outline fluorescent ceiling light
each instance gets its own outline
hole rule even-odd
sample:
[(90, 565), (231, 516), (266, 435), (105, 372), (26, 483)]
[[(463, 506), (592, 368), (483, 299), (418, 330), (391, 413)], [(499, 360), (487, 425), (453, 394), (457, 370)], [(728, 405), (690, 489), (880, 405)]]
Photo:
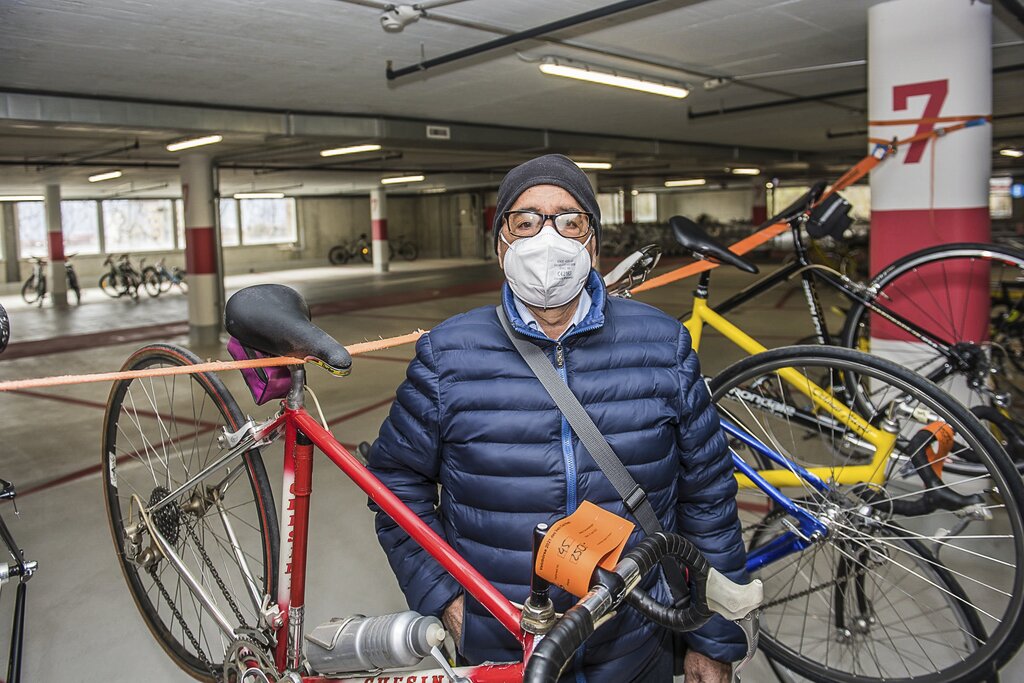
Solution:
[(394, 184), (420, 182), (426, 179), (424, 175), (412, 175), (408, 176), (381, 178), (380, 181), (381, 184)]
[(422, 190), (423, 194), (434, 194), (445, 193), (448, 189), (445, 187), (435, 187)]
[(118, 170), (93, 175), (88, 177), (88, 182), (99, 182), (119, 178), (123, 175), (122, 171)]
[(43, 201), (44, 197), (40, 195), (15, 195), (11, 196), (0, 196), (0, 202), (10, 202), (33, 201)]
[(222, 141), (223, 137), (217, 134), (184, 140), (166, 145), (167, 151), (174, 152), (201, 146), (218, 143)]
[(233, 199), (281, 199), (285, 197), (284, 192), (243, 192), (233, 194)]
[(668, 84), (636, 77), (620, 75), (592, 68), (588, 65), (572, 66), (552, 60), (540, 64), (539, 69), (545, 74), (565, 77), (605, 85), (623, 88), (680, 99), (687, 97), (690, 90), (680, 85)]
[(1007, 148), (999, 151), (1000, 155), (1013, 158), (1017, 158), (1024, 157), (1024, 151), (1016, 149)]
[(365, 152), (376, 151), (381, 150), (381, 145), (375, 144), (366, 144), (362, 145), (358, 145), (343, 147), (321, 150), (320, 157), (327, 157), (350, 154)]
[(638, 190), (634, 189), (630, 191), (631, 196), (638, 196), (639, 192)]
[(746, 175), (755, 176), (760, 174), (761, 170), (757, 168), (732, 168), (730, 173), (737, 175)]
[(612, 164), (608, 162), (587, 162), (573, 161), (580, 168), (584, 170), (609, 170), (612, 168)]
[(702, 178), (695, 179), (691, 179), (671, 180), (664, 183), (664, 187), (680, 187), (701, 186), (706, 184), (706, 180)]

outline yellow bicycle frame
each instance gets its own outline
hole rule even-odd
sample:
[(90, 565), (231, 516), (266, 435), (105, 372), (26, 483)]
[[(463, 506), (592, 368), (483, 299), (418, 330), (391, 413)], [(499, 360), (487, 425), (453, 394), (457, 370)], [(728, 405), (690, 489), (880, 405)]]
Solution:
[[(896, 441), (896, 435), (873, 427), (828, 391), (822, 388), (794, 368), (783, 368), (776, 373), (795, 389), (809, 397), (817, 408), (828, 413), (840, 423), (847, 425), (856, 435), (874, 447), (875, 454), (870, 464), (835, 467), (812, 467), (806, 469), (823, 480), (846, 485), (861, 483), (885, 483), (885, 464), (891, 453)], [(710, 308), (705, 298), (698, 296), (694, 298), (691, 316), (684, 324), (690, 333), (694, 350), (698, 349), (705, 324), (718, 332), (727, 339), (747, 353), (753, 355), (768, 349)], [(802, 479), (793, 472), (785, 469), (770, 469), (757, 471), (764, 479), (777, 488), (802, 486)], [(754, 484), (745, 476), (736, 474), (740, 488), (755, 488)]]

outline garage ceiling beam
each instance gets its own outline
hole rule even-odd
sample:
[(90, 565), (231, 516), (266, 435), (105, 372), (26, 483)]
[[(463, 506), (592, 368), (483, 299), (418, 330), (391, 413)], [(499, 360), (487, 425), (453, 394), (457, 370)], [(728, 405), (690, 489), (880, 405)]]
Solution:
[(387, 79), (391, 80), (486, 52), (601, 18), (651, 4), (661, 0), (623, 0), (619, 2), (548, 23), (529, 29), (498, 38), (467, 48), (398, 69), (392, 69), (390, 60), (387, 65), (386, 72)]

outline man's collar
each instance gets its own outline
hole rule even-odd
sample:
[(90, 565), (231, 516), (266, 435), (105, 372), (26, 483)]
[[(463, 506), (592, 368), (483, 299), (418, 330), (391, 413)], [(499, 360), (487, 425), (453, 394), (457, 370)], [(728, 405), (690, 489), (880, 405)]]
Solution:
[[(585, 287), (581, 292), (578, 299), (578, 304), (570, 323), (562, 335), (563, 337), (577, 327), (586, 317), (589, 313), (592, 305), (592, 300)], [(519, 298), (514, 296), (513, 302), (518, 313), (521, 319), (526, 326), (533, 330), (543, 332), (534, 316), (526, 304), (522, 302)]]
[[(581, 311), (582, 305), (577, 309), (577, 313), (583, 316), (577, 324), (574, 316), (575, 331), (600, 327), (604, 324), (604, 310), (607, 297), (607, 293), (601, 276), (597, 271), (592, 269), (584, 289), (591, 301), (588, 311)], [(525, 334), (545, 338), (542, 332), (536, 331), (527, 325), (516, 304), (517, 300), (506, 281), (502, 289), (502, 304), (514, 328)], [(568, 330), (563, 337), (569, 334)]]

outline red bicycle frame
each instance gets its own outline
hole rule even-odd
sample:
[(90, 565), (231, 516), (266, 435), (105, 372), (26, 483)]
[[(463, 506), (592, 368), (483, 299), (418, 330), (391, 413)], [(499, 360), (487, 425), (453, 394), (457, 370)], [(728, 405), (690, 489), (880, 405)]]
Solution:
[[(502, 624), (523, 646), (525, 662), (533, 648), (533, 636), (521, 628), (519, 610), (446, 542), (374, 476), (301, 406), (302, 398), (290, 394), (281, 414), (260, 431), (267, 436), (284, 426), (285, 439), (277, 603), (284, 621), (277, 631), (275, 663), (279, 671), (300, 669), (303, 659), (302, 649), (310, 498), (312, 491), (313, 452), (315, 447), (322, 452), (354, 482), (388, 515), (452, 575), (455, 580)], [(395, 675), (384, 674), (335, 677), (305, 677), (304, 681), (323, 683), (447, 683), (448, 677), (442, 669), (412, 671)], [(523, 662), (509, 664), (490, 664), (472, 667), (460, 667), (456, 673), (476, 683), (518, 683), (522, 681)], [(302, 381), (302, 370), (293, 374), (293, 383)]]

